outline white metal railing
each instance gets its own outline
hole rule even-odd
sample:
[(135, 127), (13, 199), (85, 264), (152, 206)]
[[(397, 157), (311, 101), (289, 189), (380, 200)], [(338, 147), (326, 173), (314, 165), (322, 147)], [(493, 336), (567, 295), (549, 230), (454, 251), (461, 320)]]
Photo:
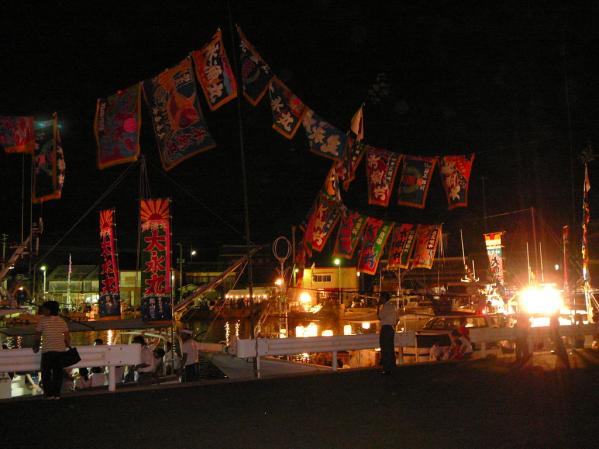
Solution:
[[(76, 346), (82, 361), (67, 368), (91, 367), (96, 366), (107, 366), (109, 370), (108, 376), (109, 384), (109, 391), (115, 391), (116, 387), (115, 367), (120, 366), (141, 364), (141, 344), (130, 344), (128, 345), (110, 345), (88, 346)], [(0, 350), (0, 373), (14, 372), (35, 371), (40, 370), (41, 352), (35, 353), (29, 347), (24, 349), (4, 350)]]
[[(379, 348), (379, 334), (362, 334), (361, 335), (270, 339), (266, 338), (250, 339), (239, 339), (229, 349), (229, 353), (233, 354), (240, 358), (257, 357), (258, 376), (260, 372), (260, 357), (267, 356), (293, 355), (305, 353), (313, 353), (332, 352), (332, 369), (337, 371), (337, 352), (346, 351)], [(517, 328), (471, 328), (470, 333), (470, 340), (480, 347), (481, 356), (486, 357), (486, 350), (487, 344), (505, 340), (515, 340), (518, 330)], [(599, 335), (599, 324), (560, 326), (558, 329), (559, 335), (568, 337), (594, 335)], [(395, 333), (395, 346), (400, 348), (407, 347), (415, 347), (418, 354), (416, 332), (412, 331)], [(536, 327), (528, 329), (528, 340), (532, 341), (550, 337), (552, 332), (551, 327)]]

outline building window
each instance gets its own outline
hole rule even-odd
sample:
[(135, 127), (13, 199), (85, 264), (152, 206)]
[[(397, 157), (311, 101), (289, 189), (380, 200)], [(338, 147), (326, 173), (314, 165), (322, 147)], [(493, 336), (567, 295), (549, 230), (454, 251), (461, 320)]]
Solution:
[(327, 282), (330, 283), (332, 279), (331, 276), (332, 275), (313, 275), (312, 277), (312, 281), (315, 283), (323, 283)]

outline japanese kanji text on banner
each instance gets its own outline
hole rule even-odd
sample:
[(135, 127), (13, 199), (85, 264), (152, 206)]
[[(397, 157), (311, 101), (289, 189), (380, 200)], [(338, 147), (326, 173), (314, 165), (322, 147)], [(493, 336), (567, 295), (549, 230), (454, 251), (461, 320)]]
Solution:
[(99, 317), (116, 316), (120, 316), (120, 296), (119, 275), (118, 258), (116, 244), (115, 232), (114, 209), (100, 210), (100, 228), (101, 250), (101, 262), (99, 276)]

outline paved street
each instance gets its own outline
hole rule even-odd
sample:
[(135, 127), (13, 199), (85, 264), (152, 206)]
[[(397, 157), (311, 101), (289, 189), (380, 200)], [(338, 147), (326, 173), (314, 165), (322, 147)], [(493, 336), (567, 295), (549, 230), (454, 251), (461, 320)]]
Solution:
[(599, 353), (588, 350), (571, 355), (571, 370), (566, 370), (551, 353), (538, 354), (524, 367), (515, 366), (509, 359), (405, 366), (392, 376), (383, 376), (372, 370), (365, 370), (243, 382), (215, 382), (192, 386), (74, 396), (57, 401), (34, 399), (6, 401), (0, 404), (3, 447), (14, 449), (29, 448), (137, 448), (149, 449), (236, 448), (465, 448), (473, 447), (500, 448), (596, 447), (599, 440)]

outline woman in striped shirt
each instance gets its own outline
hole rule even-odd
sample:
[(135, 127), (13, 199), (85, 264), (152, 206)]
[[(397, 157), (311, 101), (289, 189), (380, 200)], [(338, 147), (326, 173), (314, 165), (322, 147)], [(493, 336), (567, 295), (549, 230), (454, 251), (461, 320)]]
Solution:
[(63, 378), (63, 355), (66, 349), (70, 344), (70, 337), (68, 327), (66, 323), (62, 318), (58, 316), (59, 310), (59, 304), (55, 301), (47, 301), (40, 308), (41, 317), (36, 327), (36, 338), (33, 349), (34, 352), (38, 352), (41, 344), (42, 354), (41, 363), (42, 379), (44, 394), (47, 399), (59, 399), (61, 391)]

